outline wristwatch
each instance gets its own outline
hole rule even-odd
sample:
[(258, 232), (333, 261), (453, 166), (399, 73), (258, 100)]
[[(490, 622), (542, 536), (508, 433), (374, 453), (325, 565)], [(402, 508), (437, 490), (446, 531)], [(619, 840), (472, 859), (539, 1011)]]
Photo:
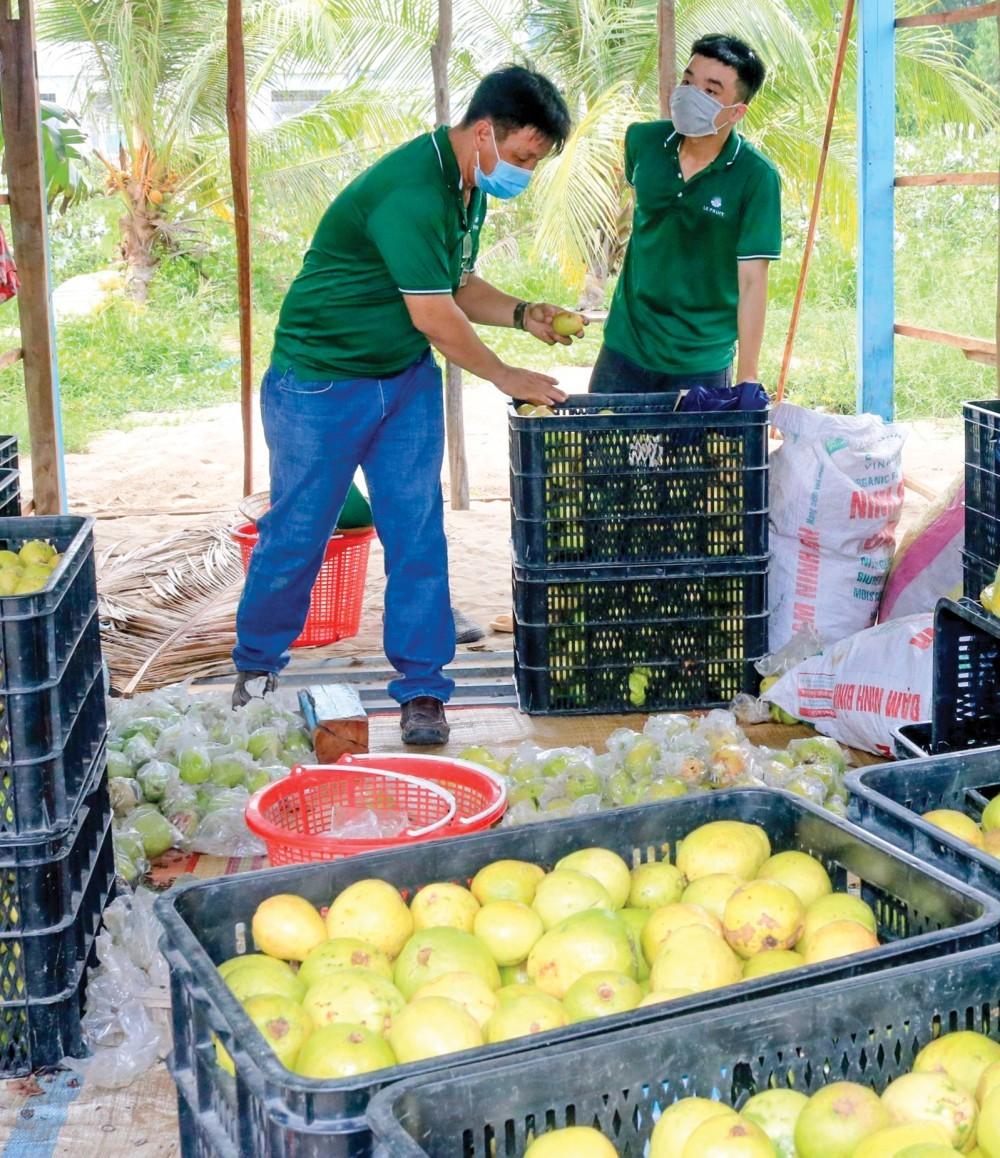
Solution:
[(519, 301), (514, 308), (513, 315), (513, 328), (521, 330), (525, 330), (524, 317), (526, 310), (530, 308), (530, 303), (526, 301)]

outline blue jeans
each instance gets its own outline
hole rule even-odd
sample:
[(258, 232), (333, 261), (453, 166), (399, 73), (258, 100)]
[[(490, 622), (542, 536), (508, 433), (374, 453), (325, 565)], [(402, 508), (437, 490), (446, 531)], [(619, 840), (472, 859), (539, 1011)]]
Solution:
[(689, 389), (694, 386), (723, 387), (732, 385), (732, 365), (714, 372), (691, 374), (676, 374), (650, 370), (638, 364), (626, 356), (604, 345), (600, 351), (593, 370), (589, 386), (590, 393), (608, 394), (625, 393), (666, 393)]
[(448, 701), (455, 684), (442, 671), (455, 655), (455, 629), (450, 604), (447, 555), (440, 476), (444, 449), (444, 422), (441, 374), (430, 352), (399, 375), (385, 379), (305, 380), (271, 366), (264, 377), (260, 394), (264, 431), (270, 454), (271, 509), (258, 521), (259, 541), (253, 553), (237, 615), (237, 644), (232, 655), (237, 670), (278, 672), (288, 663), (288, 647), (300, 633), (307, 617), (312, 588), (357, 467), (361, 467), (367, 481), (375, 527), (383, 546), (387, 579), (383, 635), (385, 654), (401, 677), (389, 684), (389, 692), (400, 704), (422, 695)]

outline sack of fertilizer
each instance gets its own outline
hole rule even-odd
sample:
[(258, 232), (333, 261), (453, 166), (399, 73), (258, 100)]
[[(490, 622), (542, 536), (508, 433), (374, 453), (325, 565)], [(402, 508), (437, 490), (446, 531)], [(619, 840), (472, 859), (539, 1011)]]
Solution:
[(933, 672), (933, 613), (926, 613), (895, 619), (859, 632), (839, 642), (829, 645), (819, 654), (803, 661), (766, 690), (762, 698), (844, 745), (887, 756), (893, 753), (892, 733), (902, 725), (928, 720), (931, 716)]
[(783, 402), (772, 411), (772, 424), (785, 438), (771, 457), (770, 490), (771, 567), (769, 581), (770, 651), (778, 650), (803, 628), (812, 627), (824, 643), (835, 642), (874, 624), (882, 592), (895, 550), (895, 529), (902, 511), (903, 489), (902, 451), (905, 431), (873, 415), (846, 416), (821, 414)]

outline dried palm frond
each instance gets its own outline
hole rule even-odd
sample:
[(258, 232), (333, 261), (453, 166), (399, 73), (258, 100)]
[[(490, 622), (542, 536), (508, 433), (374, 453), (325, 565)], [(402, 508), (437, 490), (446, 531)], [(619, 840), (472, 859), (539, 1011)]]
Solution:
[(97, 561), (103, 648), (115, 686), (128, 695), (190, 678), (222, 673), (231, 667), (230, 653), (235, 641), (235, 614), (244, 577), (238, 549), (229, 538), (228, 527), (209, 526), (176, 533), (154, 544), (137, 547), (119, 543), (103, 551)]

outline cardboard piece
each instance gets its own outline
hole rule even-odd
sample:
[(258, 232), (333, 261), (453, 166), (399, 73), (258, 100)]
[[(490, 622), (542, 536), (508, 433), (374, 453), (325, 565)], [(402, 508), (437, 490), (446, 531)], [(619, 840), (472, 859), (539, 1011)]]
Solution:
[(345, 753), (367, 753), (369, 740), (368, 718), (357, 691), (348, 684), (321, 684), (312, 686), (299, 693), (300, 705), (311, 735), (319, 764), (335, 764)]

